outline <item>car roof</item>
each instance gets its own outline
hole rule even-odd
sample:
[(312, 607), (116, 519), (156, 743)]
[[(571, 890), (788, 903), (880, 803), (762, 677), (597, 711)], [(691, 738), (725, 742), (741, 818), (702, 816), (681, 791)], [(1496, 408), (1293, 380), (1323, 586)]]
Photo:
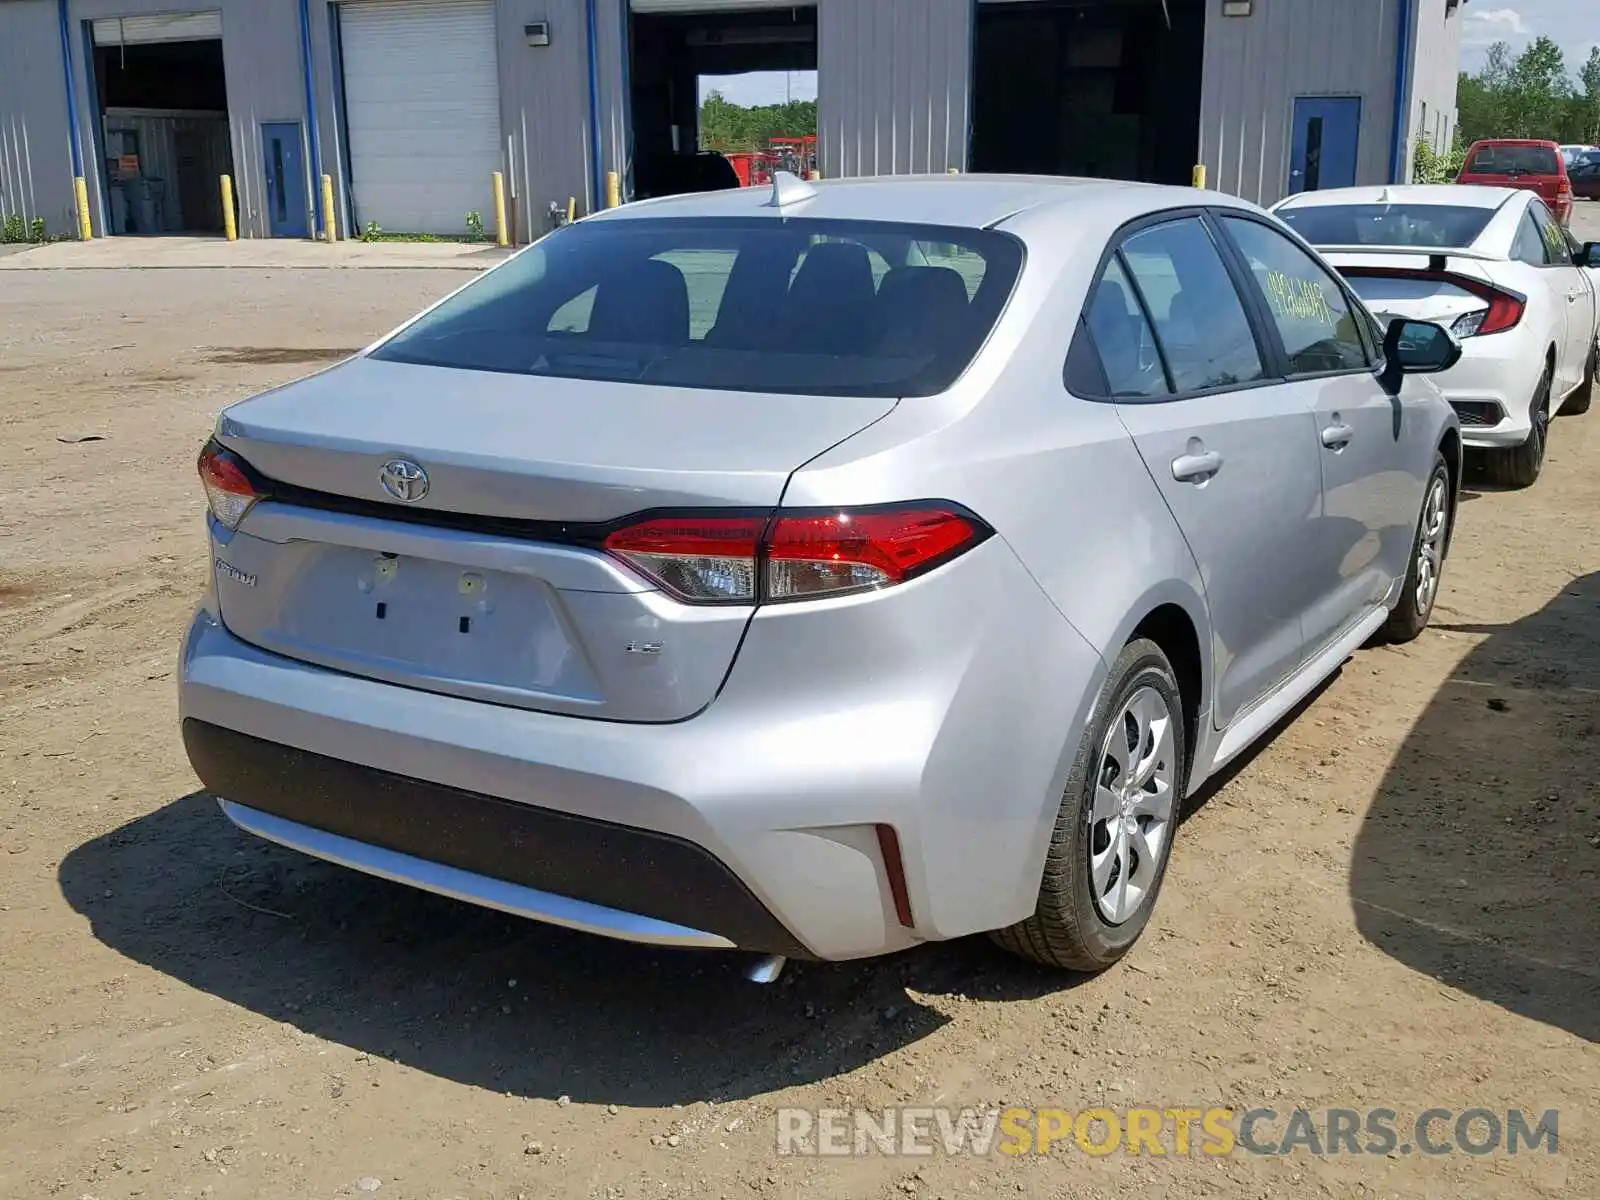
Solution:
[(1490, 138), (1477, 140), (1468, 149), (1487, 146), (1534, 146), (1560, 149), (1558, 143), (1548, 139), (1520, 139)]
[(1054, 207), (1067, 207), (1089, 220), (1121, 223), (1147, 212), (1203, 204), (1241, 208), (1255, 208), (1238, 198), (1187, 188), (1118, 181), (1023, 175), (944, 174), (867, 177), (814, 182), (815, 196), (778, 207), (771, 206), (772, 188), (764, 186), (714, 191), (640, 201), (594, 214), (591, 220), (622, 220), (652, 218), (758, 217), (878, 221), (978, 229), (992, 227), (1022, 213)]
[(1329, 206), (1396, 204), (1498, 209), (1509, 201), (1527, 195), (1527, 191), (1509, 188), (1443, 184), (1439, 185), (1409, 185), (1332, 189), (1301, 193), (1279, 203), (1277, 209)]

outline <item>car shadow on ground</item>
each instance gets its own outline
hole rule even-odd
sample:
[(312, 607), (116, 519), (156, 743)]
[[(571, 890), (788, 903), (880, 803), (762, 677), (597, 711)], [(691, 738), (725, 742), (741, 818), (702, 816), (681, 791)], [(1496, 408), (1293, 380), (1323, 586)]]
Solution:
[(1353, 848), (1350, 890), (1358, 928), (1369, 941), (1405, 964), (1461, 991), (1589, 1039), (1600, 1042), (1600, 763), (1600, 572), (1576, 579), (1539, 612), (1506, 626), (1439, 625), (1445, 631), (1489, 635), (1459, 665), (1410, 731), (1385, 776)]
[(1080, 980), (1011, 959), (978, 937), (854, 964), (791, 963), (778, 984), (762, 987), (741, 978), (748, 956), (642, 948), (560, 930), (424, 893), (282, 850), (232, 828), (208, 796), (196, 792), (78, 847), (62, 862), (57, 878), (67, 900), (104, 944), (185, 984), (320, 1037), (451, 1080), (522, 1096), (647, 1106), (737, 1099), (838, 1076), (928, 1036), (951, 1018), (907, 993), (1008, 1001), (1061, 992)]

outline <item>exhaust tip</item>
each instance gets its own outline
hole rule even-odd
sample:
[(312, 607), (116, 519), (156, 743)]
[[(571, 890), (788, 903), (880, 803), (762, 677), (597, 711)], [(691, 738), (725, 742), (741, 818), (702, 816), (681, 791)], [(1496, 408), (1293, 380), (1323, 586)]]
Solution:
[(768, 984), (776, 982), (781, 975), (787, 962), (787, 957), (780, 955), (768, 955), (759, 958), (748, 966), (744, 973), (747, 980), (755, 983)]

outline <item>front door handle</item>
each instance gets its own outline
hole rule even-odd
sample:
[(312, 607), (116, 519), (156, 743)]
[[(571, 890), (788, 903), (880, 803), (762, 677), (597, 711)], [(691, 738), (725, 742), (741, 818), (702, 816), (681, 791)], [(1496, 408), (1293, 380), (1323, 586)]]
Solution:
[(1321, 441), (1325, 447), (1334, 450), (1342, 450), (1353, 439), (1354, 433), (1353, 428), (1341, 422), (1337, 422), (1323, 428), (1321, 432)]
[(1219, 472), (1223, 464), (1222, 456), (1214, 451), (1186, 454), (1173, 460), (1171, 467), (1174, 479), (1180, 482), (1204, 483)]

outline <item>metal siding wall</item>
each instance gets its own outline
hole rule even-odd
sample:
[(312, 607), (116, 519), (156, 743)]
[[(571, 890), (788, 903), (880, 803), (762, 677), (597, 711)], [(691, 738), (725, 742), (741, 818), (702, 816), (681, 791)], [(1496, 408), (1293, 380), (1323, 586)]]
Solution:
[(95, 156), (91, 125), (98, 120), (98, 108), (90, 85), (83, 22), (97, 18), (217, 9), (222, 12), (224, 62), (240, 237), (267, 237), (263, 199), (265, 188), (260, 131), (261, 122), (290, 120), (305, 121), (297, 5), (287, 0), (120, 0), (70, 0), (71, 36), (79, 89), (80, 118), (95, 231), (101, 234), (106, 210), (102, 174)]
[[(569, 197), (575, 197), (581, 214), (591, 207), (587, 13), (584, 0), (546, 0), (536, 12), (501, 0), (497, 15), (501, 41), (502, 129), (509, 146), (515, 188), (521, 213), (519, 232), (524, 237), (543, 233), (551, 200), (564, 207)], [(596, 0), (601, 52), (601, 110), (604, 169), (620, 169), (619, 147), (626, 118), (626, 103), (620, 99), (622, 10), (611, 0)], [(528, 47), (522, 26), (534, 18), (550, 22), (551, 45)]]
[(934, 172), (966, 168), (969, 133), (973, 0), (818, 0), (818, 70), (820, 167), (825, 177)]
[[(1447, 15), (1445, 0), (1418, 0), (1418, 21), (1414, 75), (1415, 81), (1411, 114), (1412, 125), (1410, 142), (1413, 153), (1415, 142), (1424, 136), (1433, 144), (1438, 126), (1436, 119), (1441, 114), (1448, 118), (1448, 128), (1444, 130), (1443, 145), (1434, 148), (1447, 150), (1456, 124), (1456, 99), (1460, 61), (1463, 6)], [(1427, 109), (1426, 129), (1422, 124), (1422, 106), (1425, 102)]]
[(0, 219), (16, 213), (26, 221), (43, 216), (50, 234), (76, 233), (70, 140), (57, 7), (53, 0), (14, 0), (0, 4)]
[(1259, 0), (1251, 18), (1224, 18), (1220, 0), (1207, 0), (1202, 98), (1200, 155), (1213, 187), (1268, 206), (1287, 194), (1294, 99), (1299, 96), (1360, 96), (1363, 106), (1356, 182), (1367, 185), (1388, 182), (1393, 118), (1397, 0)]

